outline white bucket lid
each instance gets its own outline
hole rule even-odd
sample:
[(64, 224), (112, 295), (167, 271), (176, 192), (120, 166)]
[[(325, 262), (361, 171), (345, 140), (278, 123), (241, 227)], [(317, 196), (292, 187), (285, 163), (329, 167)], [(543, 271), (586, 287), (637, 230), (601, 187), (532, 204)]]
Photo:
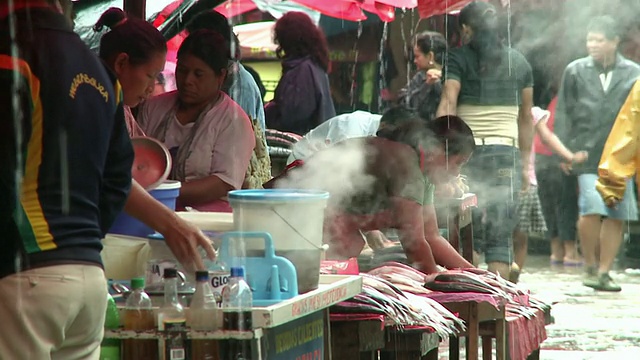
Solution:
[(254, 189), (252, 190), (241, 190), (229, 191), (228, 196), (229, 202), (250, 202), (271, 203), (273, 202), (282, 203), (326, 201), (329, 197), (329, 193), (325, 191), (315, 190), (289, 189)]
[(181, 187), (181, 182), (172, 180), (167, 180), (164, 182), (156, 188), (153, 190), (171, 190), (180, 189)]

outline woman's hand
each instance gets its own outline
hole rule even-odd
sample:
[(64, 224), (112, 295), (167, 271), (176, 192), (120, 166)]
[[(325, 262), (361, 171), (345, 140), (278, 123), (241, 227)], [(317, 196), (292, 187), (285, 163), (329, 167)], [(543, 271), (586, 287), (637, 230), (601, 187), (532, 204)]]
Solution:
[(571, 160), (572, 165), (573, 164), (580, 164), (584, 162), (588, 159), (588, 152), (584, 151), (580, 151), (575, 153), (574, 154)]
[(442, 71), (437, 69), (431, 69), (426, 72), (426, 83), (430, 85), (440, 81), (442, 77)]
[(202, 232), (199, 228), (183, 219), (176, 216), (172, 222), (161, 232), (164, 238), (166, 243), (172, 252), (187, 271), (194, 272), (197, 270), (206, 270), (199, 251), (197, 247), (202, 247), (210, 260), (215, 260), (216, 254), (211, 242)]

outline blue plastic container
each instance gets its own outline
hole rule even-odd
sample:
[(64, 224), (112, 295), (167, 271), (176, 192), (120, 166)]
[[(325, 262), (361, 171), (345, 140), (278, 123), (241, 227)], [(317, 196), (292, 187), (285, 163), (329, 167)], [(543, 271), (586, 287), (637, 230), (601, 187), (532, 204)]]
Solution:
[[(143, 223), (130, 216), (123, 211), (116, 219), (109, 231), (109, 233), (141, 237), (146, 237), (151, 234), (155, 233), (155, 231)], [(154, 190), (149, 191), (150, 195), (170, 209), (175, 211), (176, 201), (180, 191), (181, 183), (177, 181), (166, 181)]]

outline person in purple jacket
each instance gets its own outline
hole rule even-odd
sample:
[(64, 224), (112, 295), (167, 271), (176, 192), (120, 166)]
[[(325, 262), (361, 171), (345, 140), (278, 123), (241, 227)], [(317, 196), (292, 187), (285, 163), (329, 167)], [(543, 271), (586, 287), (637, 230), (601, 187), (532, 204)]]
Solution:
[(329, 66), (329, 53), (326, 39), (321, 29), (313, 23), (309, 16), (301, 12), (288, 12), (276, 22), (274, 39), (278, 45), (277, 54), (282, 60), (282, 76), (275, 90), (274, 99), (265, 106), (265, 115), (267, 127), (271, 129), (303, 135), (320, 124), (336, 115), (329, 84), (327, 73)]

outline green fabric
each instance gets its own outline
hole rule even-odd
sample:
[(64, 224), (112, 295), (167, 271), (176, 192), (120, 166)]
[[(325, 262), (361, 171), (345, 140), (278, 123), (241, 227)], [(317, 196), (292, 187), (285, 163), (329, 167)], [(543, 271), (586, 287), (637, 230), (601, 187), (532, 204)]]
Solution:
[(525, 88), (533, 87), (533, 78), (531, 66), (521, 53), (513, 49), (505, 48), (500, 63), (490, 67), (484, 71), (480, 70), (477, 54), (467, 45), (451, 50), (448, 59), (448, 63), (444, 72), (444, 80), (457, 80), (462, 84), (458, 98), (458, 105), (482, 105), (505, 106), (521, 104), (521, 91)]

